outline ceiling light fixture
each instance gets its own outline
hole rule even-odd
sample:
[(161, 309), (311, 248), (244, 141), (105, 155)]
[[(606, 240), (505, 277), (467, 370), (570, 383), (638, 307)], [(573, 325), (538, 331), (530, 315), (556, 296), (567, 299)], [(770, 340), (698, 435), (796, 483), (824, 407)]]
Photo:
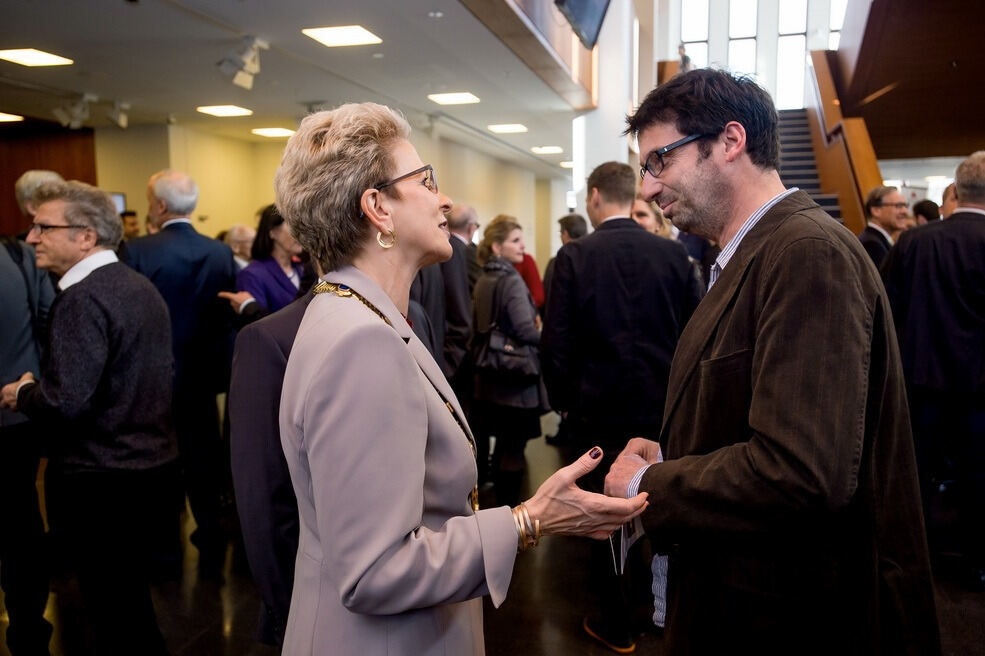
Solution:
[(502, 134), (526, 133), (528, 131), (527, 127), (521, 124), (493, 124), (486, 127), (492, 132)]
[(98, 96), (91, 94), (85, 93), (77, 100), (71, 104), (55, 108), (52, 112), (63, 127), (67, 127), (71, 129), (79, 129), (85, 121), (89, 118), (90, 114), (89, 103), (98, 101)]
[(232, 79), (233, 84), (248, 90), (252, 89), (254, 78), (260, 71), (260, 49), (269, 50), (269, 42), (254, 36), (250, 35), (243, 38), (239, 48), (228, 53), (217, 65), (221, 72)]
[(11, 114), (0, 112), (0, 122), (14, 122), (23, 121), (24, 117), (19, 115)]
[(470, 104), (479, 103), (480, 99), (471, 93), (467, 92), (454, 92), (450, 93), (428, 94), (428, 99), (440, 105), (449, 105)]
[(261, 136), (271, 138), (278, 138), (291, 137), (296, 131), (278, 127), (272, 127), (270, 128), (259, 128), (251, 130), (252, 133)]
[(573, 169), (573, 161), (561, 161), (558, 165), (562, 168), (569, 169)]
[(203, 113), (218, 117), (234, 117), (249, 116), (253, 114), (252, 110), (233, 105), (217, 105), (215, 106), (200, 106), (196, 108), (197, 111)]
[(341, 47), (378, 44), (383, 42), (381, 38), (359, 25), (310, 28), (302, 29), (302, 33), (327, 47)]
[(70, 65), (74, 63), (73, 60), (32, 48), (26, 49), (16, 49), (0, 50), (0, 59), (26, 66), (33, 67)]
[(128, 126), (128, 112), (130, 108), (130, 103), (119, 101), (115, 101), (112, 109), (106, 115), (115, 125), (121, 129), (126, 129)]
[(556, 146), (536, 146), (531, 148), (532, 152), (539, 155), (560, 154), (564, 152), (562, 147)]

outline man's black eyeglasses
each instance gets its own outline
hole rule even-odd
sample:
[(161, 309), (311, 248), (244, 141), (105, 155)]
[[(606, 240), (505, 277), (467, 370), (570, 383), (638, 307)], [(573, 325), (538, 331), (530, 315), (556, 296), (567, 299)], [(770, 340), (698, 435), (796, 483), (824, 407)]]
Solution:
[(709, 134), (692, 134), (663, 147), (650, 152), (647, 156), (643, 164), (640, 168), (640, 176), (642, 180), (648, 171), (655, 178), (661, 174), (665, 166), (664, 156), (675, 149), (707, 136), (714, 136)]
[(40, 235), (44, 235), (47, 231), (58, 229), (66, 229), (71, 228), (76, 229), (87, 228), (87, 225), (76, 224), (60, 225), (37, 223), (32, 223), (28, 233), (36, 232)]
[(413, 171), (395, 178), (386, 182), (374, 185), (374, 189), (381, 190), (386, 187), (426, 171), (425, 176), (421, 183), (430, 191), (436, 194), (438, 193), (438, 186), (432, 165), (428, 164)]

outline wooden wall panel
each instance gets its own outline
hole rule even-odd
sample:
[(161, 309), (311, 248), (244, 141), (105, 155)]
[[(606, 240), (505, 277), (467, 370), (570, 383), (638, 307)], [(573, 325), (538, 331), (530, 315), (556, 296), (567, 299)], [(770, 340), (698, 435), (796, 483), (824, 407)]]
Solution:
[(68, 130), (56, 124), (40, 121), (26, 121), (15, 123), (0, 124), (0, 234), (16, 234), (26, 229), (26, 222), (20, 213), (14, 194), (14, 184), (24, 171), (32, 169), (49, 169), (57, 172), (66, 179), (74, 179), (93, 184), (97, 184), (94, 135), (93, 129)]

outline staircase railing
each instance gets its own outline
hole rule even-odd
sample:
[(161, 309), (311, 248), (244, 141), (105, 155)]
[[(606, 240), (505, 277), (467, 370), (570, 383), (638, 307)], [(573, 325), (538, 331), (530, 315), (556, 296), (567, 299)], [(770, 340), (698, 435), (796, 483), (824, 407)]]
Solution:
[(844, 225), (857, 234), (865, 228), (864, 202), (868, 191), (883, 184), (875, 152), (863, 118), (843, 117), (832, 71), (830, 51), (811, 51), (808, 68), (808, 100), (806, 107), (808, 120), (822, 191), (838, 195)]

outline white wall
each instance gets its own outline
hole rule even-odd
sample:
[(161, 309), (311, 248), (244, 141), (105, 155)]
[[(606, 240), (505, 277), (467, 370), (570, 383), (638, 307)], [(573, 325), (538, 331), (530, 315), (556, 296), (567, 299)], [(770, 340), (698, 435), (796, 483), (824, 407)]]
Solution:
[(105, 191), (122, 192), (126, 195), (127, 207), (137, 212), (142, 221), (147, 211), (146, 187), (148, 178), (155, 172), (169, 167), (170, 163), (167, 125), (154, 126), (136, 126), (124, 131), (114, 127), (95, 129), (95, 151), (98, 186)]

